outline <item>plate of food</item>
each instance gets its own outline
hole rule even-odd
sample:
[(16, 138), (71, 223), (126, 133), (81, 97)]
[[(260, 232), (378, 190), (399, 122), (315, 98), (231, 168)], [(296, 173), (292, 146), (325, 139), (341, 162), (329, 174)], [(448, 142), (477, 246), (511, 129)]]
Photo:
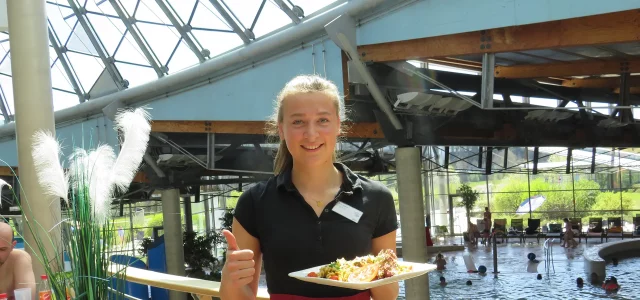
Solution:
[(304, 281), (325, 285), (361, 290), (365, 290), (384, 285), (420, 276), (436, 269), (436, 265), (430, 264), (398, 261), (397, 257), (392, 250), (383, 250), (376, 256), (370, 255), (361, 257), (357, 257), (352, 260), (339, 259), (327, 265), (318, 266), (311, 268), (290, 273), (288, 276)]

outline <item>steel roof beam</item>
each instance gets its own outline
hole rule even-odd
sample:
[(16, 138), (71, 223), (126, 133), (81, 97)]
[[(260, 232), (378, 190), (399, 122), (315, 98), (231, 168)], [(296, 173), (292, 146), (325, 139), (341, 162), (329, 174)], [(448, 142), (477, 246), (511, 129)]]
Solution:
[(285, 4), (283, 0), (273, 0), (273, 2), (277, 4), (280, 9), (287, 14), (287, 15), (295, 24), (299, 24), (301, 21), (301, 17), (299, 17), (290, 7)]
[(8, 108), (8, 104), (5, 99), (4, 94), (5, 93), (0, 93), (0, 111), (2, 114), (4, 118), (4, 122), (5, 124), (8, 123), (13, 120), (13, 119), (9, 112)]
[(75, 0), (68, 0), (70, 6), (94, 48), (98, 54), (111, 78), (114, 82), (118, 90), (123, 90), (127, 88), (129, 83), (123, 79), (115, 64), (115, 59), (109, 56), (104, 46), (91, 25), (86, 15), (86, 11), (84, 7), (78, 5)]
[(53, 30), (50, 23), (49, 24), (48, 33), (50, 42), (67, 76), (70, 83), (79, 99), (80, 104), (88, 98), (85, 94), (74, 71), (72, 70), (67, 58), (66, 53), (66, 47), (61, 47), (58, 41), (57, 36)]
[(249, 36), (246, 31), (239, 27), (242, 26), (238, 24), (225, 9), (219, 0), (209, 0), (214, 7), (220, 14), (221, 16), (236, 34), (242, 39), (245, 44), (249, 44), (251, 42)]
[(146, 41), (141, 33), (139, 29), (135, 24), (135, 19), (127, 14), (118, 0), (109, 0), (109, 2), (116, 12), (120, 19), (124, 24), (140, 49), (148, 62), (153, 68), (159, 78), (163, 77), (164, 75), (168, 74), (168, 68), (162, 64), (152, 50), (150, 46)]

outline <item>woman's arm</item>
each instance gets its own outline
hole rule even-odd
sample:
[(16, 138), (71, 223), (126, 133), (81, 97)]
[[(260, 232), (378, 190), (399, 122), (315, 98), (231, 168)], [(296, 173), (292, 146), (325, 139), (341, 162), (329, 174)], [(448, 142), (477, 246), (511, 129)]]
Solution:
[[(372, 299), (375, 300), (394, 300), (398, 298), (399, 292), (399, 285), (398, 282), (374, 288), (371, 289)], [(396, 230), (379, 237), (372, 239), (372, 249), (373, 255), (377, 255), (381, 250), (386, 249), (391, 249), (396, 252)]]
[(233, 220), (232, 231), (236, 241), (238, 250), (243, 251), (249, 250), (253, 252), (253, 257), (255, 272), (253, 276), (253, 280), (248, 284), (241, 287), (240, 292), (234, 291), (234, 287), (229, 286), (229, 280), (225, 280), (225, 276), (223, 272), (222, 281), (220, 287), (220, 295), (222, 300), (248, 300), (255, 299), (257, 294), (259, 280), (262, 264), (262, 254), (260, 248), (260, 241), (247, 232), (245, 228), (234, 218)]

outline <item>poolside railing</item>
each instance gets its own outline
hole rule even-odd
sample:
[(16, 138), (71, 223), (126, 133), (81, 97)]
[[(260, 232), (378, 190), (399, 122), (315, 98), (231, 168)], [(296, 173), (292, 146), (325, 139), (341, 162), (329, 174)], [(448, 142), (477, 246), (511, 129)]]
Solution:
[[(126, 271), (121, 272), (126, 274), (125, 281), (176, 291), (188, 293), (197, 297), (201, 300), (207, 299), (208, 300), (214, 297), (220, 297), (220, 283), (218, 282), (204, 280), (193, 278), (179, 276), (157, 272), (131, 267), (126, 267)], [(256, 300), (266, 300), (270, 298), (266, 289), (260, 287)], [(126, 266), (113, 264), (110, 271), (113, 275)]]
[(551, 238), (545, 239), (544, 246), (545, 266), (545, 270), (548, 276), (549, 272), (550, 274), (551, 268), (553, 268), (553, 273), (555, 273), (555, 269), (553, 257), (553, 249), (552, 245), (555, 239)]

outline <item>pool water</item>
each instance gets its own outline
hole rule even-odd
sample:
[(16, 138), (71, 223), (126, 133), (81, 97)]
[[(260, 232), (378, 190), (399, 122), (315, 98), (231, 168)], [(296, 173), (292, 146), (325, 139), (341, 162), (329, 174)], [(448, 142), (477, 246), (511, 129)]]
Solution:
[[(553, 256), (555, 271), (545, 272), (542, 239), (540, 244), (535, 243), (523, 245), (518, 243), (502, 244), (498, 245), (498, 277), (494, 279), (493, 270), (493, 261), (491, 248), (480, 245), (476, 248), (469, 250), (443, 253), (447, 262), (447, 269), (443, 271), (434, 271), (429, 274), (431, 299), (586, 299), (601, 298), (624, 299), (638, 299), (640, 294), (640, 275), (637, 271), (640, 266), (640, 258), (629, 255), (620, 258), (618, 266), (607, 264), (607, 276), (615, 276), (622, 289), (616, 294), (607, 295), (600, 286), (594, 286), (590, 284), (584, 271), (584, 264), (582, 254), (586, 246), (583, 241), (576, 249), (564, 249), (555, 243), (553, 247)], [(473, 258), (476, 266), (485, 265), (488, 270), (485, 276), (467, 272), (463, 258), (463, 254), (470, 254)], [(540, 261), (537, 267), (537, 273), (526, 272), (528, 266), (526, 257), (528, 253), (534, 253)], [(586, 280), (583, 288), (577, 288), (575, 283), (578, 276)], [(439, 285), (439, 276), (444, 276), (449, 284), (443, 288)], [(404, 299), (404, 284), (401, 282), (401, 296), (397, 299)], [(538, 273), (544, 275), (542, 280), (535, 279)], [(466, 280), (472, 280), (473, 286), (466, 286)], [(433, 262), (433, 257), (438, 253), (430, 253), (430, 262)]]
[[(441, 271), (434, 271), (429, 274), (430, 293), (431, 299), (589, 299), (600, 298), (623, 299), (640, 299), (640, 274), (637, 270), (640, 266), (640, 257), (632, 257), (637, 253), (631, 253), (625, 256), (620, 256), (618, 266), (607, 265), (607, 276), (615, 276), (622, 288), (615, 294), (607, 295), (600, 285), (594, 286), (590, 284), (584, 270), (583, 252), (585, 248), (595, 244), (585, 245), (584, 241), (575, 249), (567, 249), (560, 247), (557, 243), (553, 245), (553, 257), (555, 272), (551, 269), (549, 273), (545, 272), (543, 249), (543, 239), (539, 243), (530, 243), (524, 244), (512, 242), (498, 245), (498, 279), (494, 278), (493, 271), (493, 257), (492, 248), (480, 245), (471, 249), (467, 247), (464, 251), (444, 252), (447, 270)], [(481, 275), (467, 272), (463, 258), (464, 254), (471, 254), (476, 266), (483, 265), (487, 267), (487, 275)], [(527, 258), (527, 253), (534, 253), (540, 262), (537, 266), (537, 272), (531, 273), (526, 271), (528, 267)], [(576, 288), (576, 277), (582, 277), (585, 281), (584, 288)], [(444, 288), (439, 285), (439, 276), (444, 276), (448, 283)], [(404, 282), (400, 282), (400, 295), (399, 300), (404, 300)], [(263, 273), (258, 286), (266, 288), (266, 281)], [(433, 259), (437, 253), (429, 253), (429, 262), (433, 263)], [(450, 244), (460, 240), (446, 240), (442, 244)], [(544, 275), (542, 280), (535, 279), (538, 273)], [(466, 286), (466, 280), (472, 280), (473, 286)]]

